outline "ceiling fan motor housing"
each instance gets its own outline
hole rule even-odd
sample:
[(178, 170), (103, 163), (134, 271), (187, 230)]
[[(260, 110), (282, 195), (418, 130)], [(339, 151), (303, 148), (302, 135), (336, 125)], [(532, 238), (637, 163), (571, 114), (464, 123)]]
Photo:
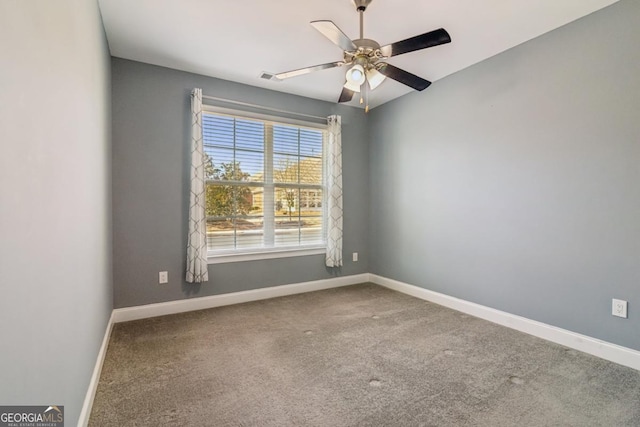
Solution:
[(375, 40), (369, 39), (357, 39), (352, 41), (357, 47), (357, 51), (345, 52), (344, 58), (346, 63), (354, 63), (362, 65), (366, 69), (373, 68), (376, 62), (383, 58), (383, 57), (380, 51), (380, 45)]
[(357, 39), (352, 42), (359, 48), (363, 48), (364, 50), (368, 50), (375, 51), (376, 49), (380, 49), (380, 45), (374, 40), (370, 39)]

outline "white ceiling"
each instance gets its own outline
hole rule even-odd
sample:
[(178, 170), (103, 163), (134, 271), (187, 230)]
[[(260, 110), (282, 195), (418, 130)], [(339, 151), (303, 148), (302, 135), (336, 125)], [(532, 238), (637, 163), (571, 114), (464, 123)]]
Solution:
[[(324, 63), (342, 60), (342, 51), (308, 24), (314, 20), (331, 20), (353, 39), (358, 38), (359, 19), (351, 0), (245, 0), (99, 0), (111, 54), (115, 56), (322, 100), (336, 102), (344, 82), (344, 68), (326, 70), (277, 82), (258, 78), (263, 71), (276, 73)], [(390, 63), (433, 82), (611, 4), (618, 0), (374, 0), (365, 13), (365, 38), (371, 38), (384, 45), (443, 27), (451, 34), (452, 43), (391, 58)], [(378, 106), (413, 90), (388, 78), (371, 96), (371, 107)], [(350, 105), (357, 105), (355, 98)]]

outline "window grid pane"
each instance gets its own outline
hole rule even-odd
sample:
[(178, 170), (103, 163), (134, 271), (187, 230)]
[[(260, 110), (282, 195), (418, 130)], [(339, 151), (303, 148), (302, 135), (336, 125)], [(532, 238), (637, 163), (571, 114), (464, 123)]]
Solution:
[[(205, 173), (207, 181), (207, 242), (209, 251), (250, 250), (266, 248), (265, 241), (272, 248), (324, 244), (323, 179), (323, 149), (324, 131), (289, 125), (204, 113), (203, 118), (203, 132), (206, 157)], [(265, 163), (269, 163), (271, 172), (265, 175)], [(265, 210), (269, 219), (269, 226), (265, 228)]]

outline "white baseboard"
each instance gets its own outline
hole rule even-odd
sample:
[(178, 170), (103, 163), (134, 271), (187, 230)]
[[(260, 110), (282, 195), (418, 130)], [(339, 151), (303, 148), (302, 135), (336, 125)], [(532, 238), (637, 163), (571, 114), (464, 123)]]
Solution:
[(186, 312), (236, 304), (302, 293), (339, 287), (357, 284), (369, 281), (369, 273), (353, 275), (320, 280), (237, 292), (232, 293), (152, 304), (133, 307), (122, 308), (113, 310), (113, 319), (115, 323)]
[(105, 358), (112, 329), (114, 316), (113, 312), (112, 312), (106, 328), (105, 334), (99, 351), (94, 369), (81, 411), (77, 426), (80, 427), (86, 427), (88, 424), (93, 403), (97, 389), (103, 364)]
[(370, 274), (370, 281), (374, 283), (396, 291), (428, 301), (480, 318), (571, 348), (584, 352), (621, 365), (640, 370), (640, 351), (621, 346), (577, 333), (512, 314), (477, 304), (419, 287), (376, 275)]

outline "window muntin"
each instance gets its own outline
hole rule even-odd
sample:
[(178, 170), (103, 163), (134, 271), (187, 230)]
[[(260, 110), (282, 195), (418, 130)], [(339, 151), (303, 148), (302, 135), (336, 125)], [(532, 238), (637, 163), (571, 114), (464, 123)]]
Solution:
[(323, 155), (327, 128), (311, 124), (307, 125), (280, 122), (205, 111), (203, 115), (203, 133), (205, 156), (207, 235), (207, 244), (210, 256), (297, 249), (320, 248), (325, 246), (324, 159)]

